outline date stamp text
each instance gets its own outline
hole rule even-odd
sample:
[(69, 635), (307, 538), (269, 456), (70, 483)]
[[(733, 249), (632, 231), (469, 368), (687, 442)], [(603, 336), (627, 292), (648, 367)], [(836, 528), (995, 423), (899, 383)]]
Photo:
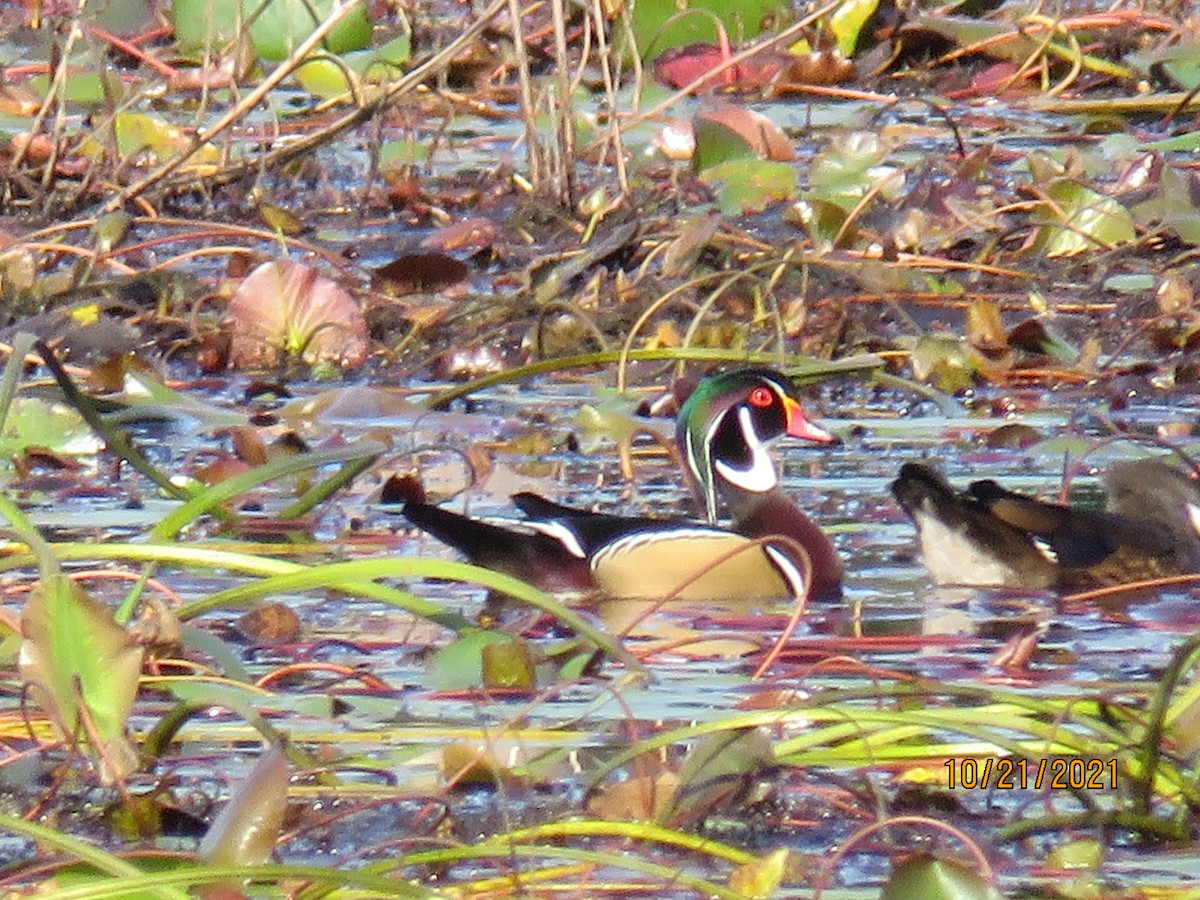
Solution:
[(1115, 790), (1118, 785), (1118, 771), (1117, 760), (1064, 756), (1052, 756), (1032, 759), (1003, 757), (997, 758), (970, 758), (950, 759), (945, 762), (948, 789), (1033, 790)]

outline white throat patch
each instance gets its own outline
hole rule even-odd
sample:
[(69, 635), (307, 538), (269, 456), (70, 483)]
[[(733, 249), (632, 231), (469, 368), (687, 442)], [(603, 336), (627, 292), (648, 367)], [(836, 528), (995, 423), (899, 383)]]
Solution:
[(737, 406), (738, 423), (744, 440), (750, 452), (751, 462), (749, 467), (745, 469), (735, 468), (718, 459), (714, 461), (713, 469), (737, 488), (756, 493), (765, 493), (775, 488), (778, 482), (774, 465), (762, 441), (755, 430), (750, 410), (744, 406)]

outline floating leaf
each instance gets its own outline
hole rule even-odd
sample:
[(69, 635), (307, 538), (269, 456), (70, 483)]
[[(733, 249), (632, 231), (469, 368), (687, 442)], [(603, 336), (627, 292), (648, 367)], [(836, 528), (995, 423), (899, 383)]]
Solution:
[(241, 783), (208, 830), (198, 848), (198, 856), (212, 865), (239, 866), (261, 865), (269, 861), (281, 831), (287, 798), (288, 774), (286, 757), (278, 747), (272, 746), (262, 756), (245, 781)]
[(925, 900), (1000, 900), (1000, 893), (977, 873), (958, 863), (939, 859), (923, 853), (911, 857), (895, 869), (881, 890), (878, 900), (911, 900), (916, 897)]
[(133, 217), (128, 213), (122, 210), (106, 213), (98, 217), (93, 228), (93, 233), (96, 239), (97, 249), (104, 253), (108, 253), (120, 244), (126, 237), (133, 223)]
[[(1196, 179), (1190, 174), (1171, 167), (1165, 167), (1162, 171), (1159, 185), (1151, 198), (1134, 206), (1131, 211), (1137, 224), (1147, 228), (1160, 225), (1173, 232), (1186, 243), (1200, 244), (1200, 212), (1192, 199)], [(1196, 132), (1195, 148), (1200, 150), (1200, 132)]]
[[(187, 163), (187, 168), (198, 168), (217, 164), (219, 157), (219, 150), (208, 143), (194, 150), (193, 133), (151, 114), (129, 111), (117, 112), (110, 124), (118, 153), (123, 160), (148, 151), (160, 160), (168, 159), (184, 153), (192, 153)], [(109, 151), (104, 139), (97, 135), (89, 135), (79, 145), (79, 152), (92, 158), (103, 158)]]
[[(249, 0), (173, 0), (171, 12), (176, 40), (183, 52), (200, 54), (217, 50), (237, 37), (250, 13), (257, 10), (258, 14), (249, 27), (249, 35), (256, 52), (261, 58), (274, 61), (287, 58), (334, 9), (334, 0), (269, 0), (265, 5)], [(370, 42), (372, 24), (365, 0), (356, 4), (353, 10), (323, 40), (322, 48), (336, 55), (363, 48)]]
[(1200, 44), (1196, 44), (1195, 37), (1191, 36), (1172, 46), (1157, 46), (1150, 50), (1132, 53), (1125, 57), (1126, 61), (1139, 67), (1143, 73), (1148, 75), (1154, 73), (1160, 79), (1163, 73), (1175, 82), (1174, 89), (1184, 91), (1194, 90), (1200, 83)]
[[(644, 55), (652, 51), (655, 56), (671, 48), (698, 42), (713, 42), (718, 39), (717, 22), (736, 40), (748, 39), (763, 31), (760, 23), (778, 21), (790, 11), (790, 6), (778, 0), (740, 0), (736, 4), (725, 0), (638, 0), (632, 7), (631, 23), (638, 53)], [(681, 9), (703, 11), (679, 16)]]
[(1011, 346), (1027, 353), (1045, 355), (1061, 363), (1074, 364), (1080, 359), (1080, 352), (1052, 329), (1046, 320), (1040, 317), (1036, 317), (1025, 320), (1014, 327), (1008, 334), (1008, 341)]
[(730, 215), (759, 212), (772, 203), (786, 200), (792, 197), (796, 187), (797, 177), (795, 169), (789, 164), (763, 160), (749, 159), (745, 160), (733, 160), (710, 168), (701, 173), (701, 182), (720, 185), (717, 191), (718, 201), (723, 212)]
[(853, 225), (842, 230), (847, 218), (847, 211), (837, 204), (813, 197), (799, 200), (790, 206), (785, 213), (785, 220), (803, 229), (816, 246), (824, 250), (832, 249), (839, 234), (842, 235), (841, 245), (845, 246), (852, 242), (858, 231)]
[(1047, 868), (1058, 869), (1084, 869), (1095, 870), (1099, 868), (1104, 859), (1105, 846), (1097, 840), (1083, 839), (1070, 841), (1055, 848), (1048, 854), (1046, 861)]
[(834, 142), (814, 158), (808, 172), (810, 190), (815, 197), (834, 203), (847, 210), (853, 209), (868, 192), (878, 192), (885, 198), (898, 192), (904, 182), (902, 173), (896, 167), (884, 164), (891, 150), (878, 135), (870, 132), (853, 132)]
[(442, 228), (422, 240), (421, 246), (429, 250), (442, 251), (456, 250), (474, 252), (490, 246), (496, 241), (500, 231), (499, 226), (490, 219), (479, 217), (464, 218)]
[(970, 386), (974, 383), (974, 366), (966, 343), (953, 335), (930, 334), (919, 337), (912, 351), (910, 360), (914, 378), (931, 382), (940, 390), (952, 393)]
[(276, 644), (295, 642), (299, 637), (302, 630), (300, 619), (290, 607), (280, 603), (267, 603), (245, 613), (237, 619), (237, 630), (251, 641), (262, 644)]
[(1042, 249), (1045, 255), (1052, 258), (1073, 255), (1087, 251), (1119, 246), (1133, 242), (1137, 238), (1132, 216), (1119, 202), (1072, 181), (1058, 180), (1045, 190), (1047, 197), (1055, 206), (1057, 210), (1041, 209), (1033, 218), (1043, 226)]
[(471, 785), (496, 786), (508, 781), (515, 781), (510, 771), (505, 765), (496, 745), (484, 746), (475, 745), (455, 740), (443, 748), (440, 769), (445, 778), (454, 780), (455, 785), (462, 787)]
[(998, 305), (990, 300), (977, 298), (970, 301), (967, 308), (966, 325), (967, 340), (974, 348), (988, 355), (992, 355), (1006, 351), (1008, 347), (1008, 341)]
[(379, 83), (398, 76), (411, 51), (411, 38), (405, 34), (377, 49), (349, 52), (337, 58), (324, 57), (308, 60), (298, 67), (295, 73), (296, 82), (312, 95), (325, 99), (339, 96), (351, 90), (350, 79), (346, 70), (350, 70), (366, 83)]
[(592, 815), (609, 820), (622, 822), (652, 820), (659, 821), (668, 809), (678, 787), (678, 777), (673, 773), (664, 771), (646, 775), (636, 775), (622, 781), (606, 784), (594, 791), (587, 803), (588, 810)]
[(461, 284), (469, 278), (471, 271), (469, 266), (457, 259), (446, 254), (434, 251), (404, 254), (391, 262), (374, 270), (371, 276), (381, 289), (393, 295), (440, 291)]
[(7, 458), (21, 454), (31, 447), (43, 448), (59, 455), (89, 455), (98, 452), (102, 443), (75, 409), (62, 403), (53, 403), (34, 397), (17, 397), (14, 401), (0, 433), (0, 456)]
[(986, 436), (985, 445), (992, 449), (1023, 449), (1037, 444), (1042, 438), (1042, 434), (1038, 429), (1023, 423), (1010, 422), (993, 430)]
[(483, 651), (486, 646), (507, 644), (513, 639), (503, 632), (484, 630), (475, 630), (464, 633), (457, 639), (437, 652), (426, 669), (426, 683), (431, 689), (443, 691), (475, 688), (483, 685)]
[(484, 685), (489, 688), (499, 689), (531, 690), (536, 687), (535, 661), (530, 644), (519, 637), (510, 636), (506, 642), (488, 643), (481, 648), (481, 672)]
[[(706, 73), (717, 68), (728, 58), (717, 45), (710, 43), (696, 43), (670, 49), (657, 57), (654, 64), (654, 77), (660, 82), (676, 89), (684, 87)], [(708, 86), (711, 82), (705, 81), (700, 87)]]
[(694, 124), (696, 146), (693, 161), (694, 168), (700, 172), (727, 161), (746, 159), (765, 159), (788, 162), (794, 158), (794, 148), (779, 126), (763, 115), (743, 107), (723, 106), (715, 110), (708, 111), (697, 117)]
[(60, 572), (43, 571), (41, 583), (31, 592), (22, 617), (22, 641), (17, 662), (21, 676), (29, 685), (30, 695), (47, 714), (63, 739), (87, 739), (87, 731), (80, 720), (81, 711), (87, 715), (102, 745), (91, 748), (99, 761), (102, 779), (107, 783), (123, 779), (138, 767), (137, 754), (125, 735), (126, 723), (136, 695), (143, 661), (143, 649), (135, 644), (127, 631), (115, 622), (111, 611)]
[[(119, 74), (109, 66), (99, 64), (93, 61), (91, 70), (74, 69), (68, 74), (59, 94), (67, 103), (85, 106), (98, 106), (110, 101), (112, 97), (122, 95), (122, 87)], [(45, 97), (49, 90), (50, 84), (49, 76), (42, 75), (31, 80), (30, 86), (40, 97)]]
[(235, 367), (274, 365), (289, 357), (299, 357), (310, 363), (325, 360), (354, 366), (364, 360), (368, 351), (366, 322), (362, 312), (347, 291), (312, 268), (289, 260), (263, 263), (243, 281), (230, 300), (226, 318), (232, 334), (229, 363)]

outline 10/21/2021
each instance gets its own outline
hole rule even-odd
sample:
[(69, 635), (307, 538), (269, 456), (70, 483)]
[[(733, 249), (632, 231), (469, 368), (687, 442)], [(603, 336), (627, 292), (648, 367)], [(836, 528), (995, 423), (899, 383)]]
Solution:
[(1034, 759), (1002, 757), (998, 758), (952, 758), (945, 762), (948, 789), (1033, 790), (1112, 790), (1118, 786), (1118, 768), (1116, 759), (1052, 756)]

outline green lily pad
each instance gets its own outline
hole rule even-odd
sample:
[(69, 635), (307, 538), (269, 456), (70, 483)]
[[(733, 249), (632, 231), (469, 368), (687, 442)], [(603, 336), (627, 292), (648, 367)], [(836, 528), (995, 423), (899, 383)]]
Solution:
[(339, 96), (349, 91), (351, 86), (346, 69), (356, 73), (364, 82), (379, 83), (398, 76), (401, 66), (409, 57), (411, 50), (411, 41), (409, 35), (403, 35), (377, 49), (351, 52), (337, 58), (323, 57), (308, 60), (296, 70), (295, 78), (302, 88), (312, 95), (325, 99)]
[[(809, 185), (812, 196), (836, 204), (849, 212), (870, 192), (877, 192), (885, 200), (897, 194), (903, 185), (903, 174), (899, 168), (885, 163), (892, 149), (877, 135), (870, 132), (853, 132), (832, 143), (814, 158), (809, 169)], [(888, 184), (880, 184), (887, 178)]]
[(485, 647), (496, 645), (509, 645), (513, 640), (511, 636), (502, 632), (485, 630), (468, 631), (435, 654), (427, 668), (426, 683), (430, 689), (442, 691), (461, 690), (484, 686), (484, 667), (483, 652)]
[(958, 863), (933, 857), (926, 854), (919, 854), (910, 858), (896, 868), (880, 892), (880, 900), (908, 900), (919, 897), (923, 900), (999, 900), (1000, 896), (997, 890), (974, 871)]
[(1117, 246), (1133, 242), (1137, 237), (1132, 215), (1116, 200), (1071, 181), (1061, 180), (1049, 186), (1045, 194), (1066, 216), (1065, 222), (1054, 210), (1041, 209), (1034, 218), (1043, 225), (1040, 250), (1048, 257), (1058, 257), (1074, 255), (1087, 251)]
[[(244, 30), (246, 18), (260, 6), (252, 0), (172, 0), (172, 17), (176, 39), (182, 52), (199, 53), (217, 50), (235, 40)], [(334, 0), (269, 0), (249, 27), (249, 34), (256, 53), (262, 59), (275, 61), (287, 58), (334, 9)], [(338, 54), (367, 47), (371, 39), (372, 22), (365, 2), (360, 2), (329, 34), (322, 43), (323, 50)]]
[(753, 159), (744, 159), (725, 162), (707, 169), (700, 173), (700, 181), (710, 185), (718, 185), (717, 196), (722, 212), (728, 215), (745, 214), (762, 211), (771, 203), (790, 199), (797, 188), (797, 175), (793, 166), (787, 163)]
[(20, 454), (30, 447), (45, 448), (56, 454), (69, 455), (89, 455), (98, 451), (100, 442), (76, 410), (64, 404), (51, 403), (39, 398), (18, 397), (14, 401), (0, 436), (0, 456), (7, 458)]
[[(671, 48), (699, 42), (716, 42), (719, 37), (717, 30), (718, 22), (734, 42), (751, 38), (764, 30), (761, 23), (779, 20), (790, 12), (790, 5), (776, 0), (742, 0), (736, 4), (724, 0), (639, 0), (632, 7), (631, 23), (638, 53), (644, 56), (649, 52), (656, 56)], [(680, 15), (682, 9), (696, 11)]]

